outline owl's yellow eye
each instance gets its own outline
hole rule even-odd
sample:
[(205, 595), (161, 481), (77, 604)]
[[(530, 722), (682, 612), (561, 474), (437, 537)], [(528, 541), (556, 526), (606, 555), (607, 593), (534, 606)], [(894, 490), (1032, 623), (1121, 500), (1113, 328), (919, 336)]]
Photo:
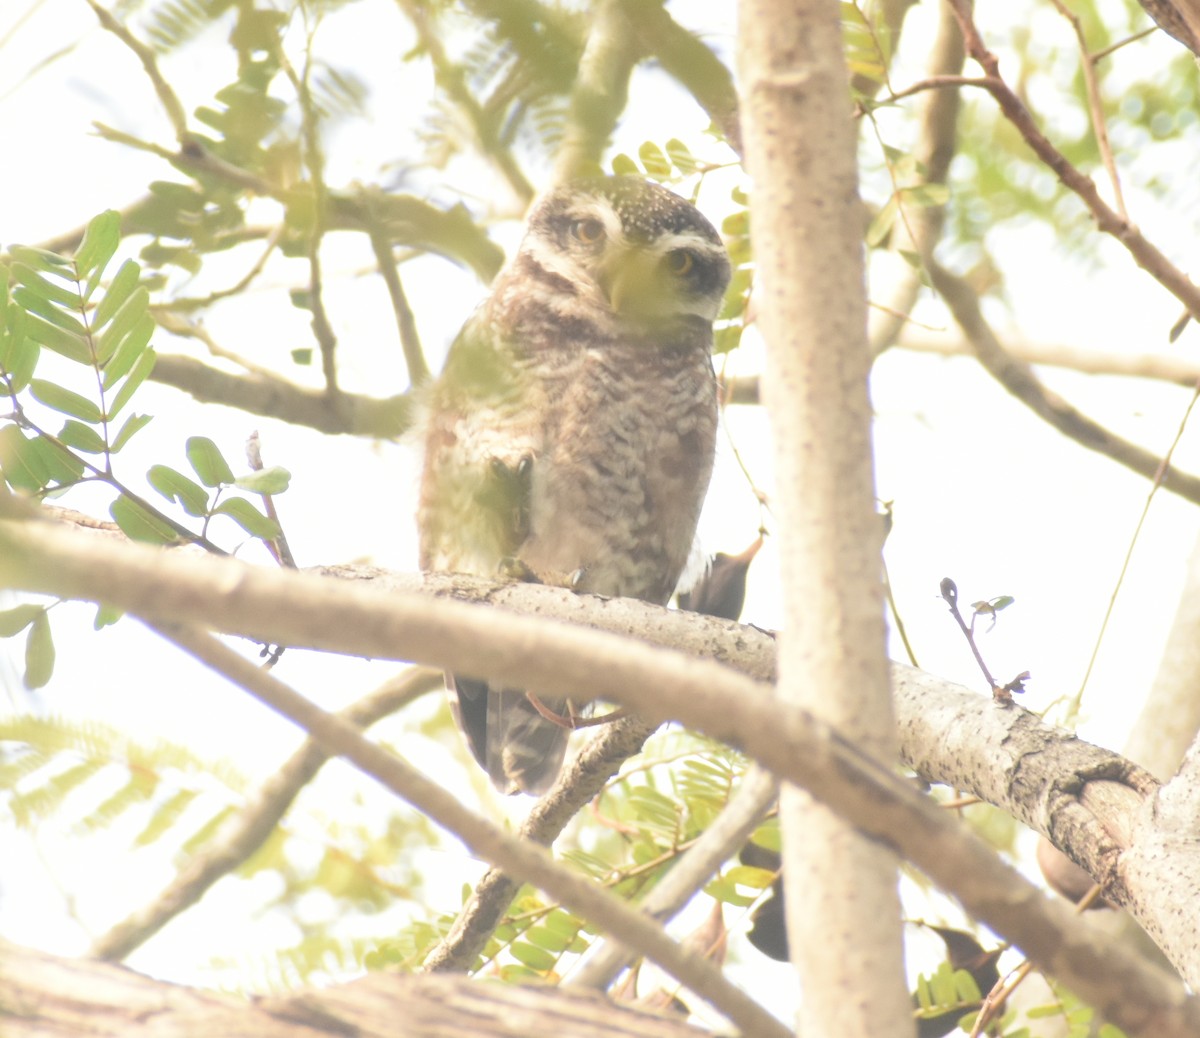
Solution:
[(685, 275), (691, 271), (694, 265), (694, 257), (688, 250), (678, 249), (667, 254), (665, 260), (668, 270), (673, 274), (680, 276)]
[(581, 243), (590, 245), (595, 244), (603, 239), (605, 235), (603, 224), (599, 220), (592, 218), (575, 220), (570, 226), (571, 234)]

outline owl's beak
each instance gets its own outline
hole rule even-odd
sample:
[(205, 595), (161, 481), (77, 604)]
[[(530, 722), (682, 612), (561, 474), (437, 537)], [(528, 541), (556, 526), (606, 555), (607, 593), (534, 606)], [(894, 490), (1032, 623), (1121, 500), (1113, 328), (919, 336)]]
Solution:
[(666, 297), (668, 286), (664, 284), (660, 263), (660, 257), (649, 251), (638, 247), (628, 247), (615, 251), (597, 278), (613, 311), (627, 316), (650, 317), (667, 314), (673, 310), (672, 301)]

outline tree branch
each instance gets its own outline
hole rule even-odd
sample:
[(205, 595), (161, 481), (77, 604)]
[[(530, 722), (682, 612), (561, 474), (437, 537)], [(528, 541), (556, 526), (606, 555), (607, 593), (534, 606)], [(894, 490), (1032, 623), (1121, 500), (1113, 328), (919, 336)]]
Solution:
[(1112, 210), (1101, 198), (1094, 182), (1074, 167), (1038, 128), (1030, 111), (1001, 77), (997, 58), (986, 46), (973, 19), (969, 0), (949, 0), (959, 21), (969, 54), (983, 69), (988, 79), (986, 86), (998, 104), (1002, 112), (1041, 161), (1051, 169), (1065, 186), (1079, 197), (1094, 217), (1100, 230), (1111, 235), (1124, 246), (1136, 262), (1183, 304), (1194, 319), (1200, 320), (1200, 289), (1131, 223)]
[(629, 78), (638, 57), (631, 40), (631, 28), (621, 0), (597, 0), (590, 22), (590, 30), (571, 97), (566, 125), (551, 179), (553, 185), (600, 173), (600, 160), (618, 119), (626, 107)]
[(216, 403), (240, 409), (250, 414), (273, 418), (328, 433), (346, 434), (389, 439), (399, 437), (410, 427), (413, 417), (413, 401), (408, 393), (384, 399), (349, 393), (340, 393), (333, 397), (321, 390), (309, 389), (275, 376), (260, 374), (231, 374), (187, 356), (158, 353), (151, 380), (182, 390), (201, 403)]
[[(212, 885), (246, 861), (270, 835), (301, 790), (315, 777), (330, 755), (311, 737), (199, 851), (156, 898), (94, 940), (89, 953), (93, 958), (119, 962), (166, 925), (172, 919), (196, 903)], [(410, 668), (371, 694), (350, 705), (337, 716), (348, 723), (364, 729), (442, 684), (442, 673), (422, 668)]]
[[(746, 842), (779, 797), (779, 782), (760, 768), (752, 768), (746, 772), (742, 783), (721, 812), (705, 829), (701, 835), (639, 904), (643, 912), (664, 922), (672, 918), (687, 905), (726, 861), (730, 859)], [(565, 981), (565, 985), (606, 990), (624, 968), (635, 960), (634, 952), (610, 940), (603, 940), (586, 954), (579, 968)]]
[(481, 984), (462, 978), (375, 973), (347, 984), (250, 999), (213, 991), (200, 991), (155, 980), (114, 965), (62, 958), (0, 942), (0, 1025), (6, 1038), (52, 1038), (64, 1035), (120, 1035), (126, 1038), (194, 1038), (198, 1035), (252, 1036), (259, 1038), (389, 1038), (505, 1038), (546, 1033), (581, 1038), (704, 1038), (708, 1034), (673, 1018), (661, 1016), (590, 993), (516, 984)]
[[(658, 727), (633, 716), (607, 726), (586, 743), (582, 750), (567, 763), (552, 789), (535, 802), (517, 833), (520, 838), (549, 846), (572, 818), (598, 794), (626, 760), (640, 751), (645, 741)], [(493, 867), (482, 877), (445, 938), (430, 952), (422, 966), (427, 972), (466, 971), (480, 953), (519, 890), (522, 880)]]
[(933, 285), (972, 346), (982, 366), (1007, 390), (1046, 422), (1083, 446), (1102, 454), (1147, 478), (1158, 479), (1162, 486), (1189, 501), (1200, 504), (1200, 478), (1163, 465), (1164, 461), (1149, 451), (1119, 437), (1082, 413), (1045, 387), (1030, 368), (1007, 353), (984, 318), (975, 293), (965, 280), (948, 272), (929, 257), (925, 259)]
[(769, 1038), (787, 1038), (790, 1032), (726, 978), (714, 964), (677, 944), (654, 922), (606, 890), (556, 864), (543, 848), (506, 833), (501, 827), (464, 807), (458, 798), (379, 745), (366, 740), (353, 725), (317, 707), (255, 663), (229, 649), (215, 637), (196, 627), (149, 621), (152, 629), (308, 732), (330, 754), (339, 754), (443, 827), (455, 833), (472, 852), (545, 891), (573, 911), (630, 944), (734, 1022), (744, 1034)]
[[(58, 528), (53, 523), (0, 518), (0, 581), (13, 588), (104, 602), (158, 622), (197, 623), (260, 640), (382, 658), (410, 658), (540, 691), (569, 686), (583, 697), (610, 698), (638, 710), (649, 724), (671, 716), (753, 755), (782, 778), (801, 784), (865, 831), (895, 848), (961, 901), (966, 911), (1014, 941), (1025, 953), (1130, 1034), (1188, 1037), (1200, 1032), (1200, 1007), (1163, 973), (1095, 934), (1091, 925), (1045, 897), (950, 816), (805, 712), (775, 699), (730, 665), (765, 678), (772, 670), (773, 640), (754, 628), (623, 600), (594, 599), (538, 585), (497, 585), (470, 579), (393, 578), (374, 592), (355, 584), (376, 583), (368, 571), (360, 581), (332, 580), (309, 574), (254, 569), (234, 560), (159, 551)], [(1027, 713), (919, 674), (920, 694), (897, 699), (905, 746), (917, 731), (939, 740), (941, 715), (929, 707), (935, 690), (958, 701), (972, 717), (973, 736), (986, 744), (1004, 743), (1012, 726), (1054, 734), (1040, 751), (1054, 771), (1053, 757), (1055, 732)], [(1157, 900), (1153, 878), (1119, 874), (1109, 892), (1160, 933), (1163, 947), (1193, 984), (1200, 981), (1200, 963), (1178, 955), (1197, 936), (1177, 900)], [(1049, 819), (1044, 801), (1021, 784), (1011, 784), (1001, 806), (1042, 831), (1049, 821), (1075, 818), (1060, 805)], [(551, 616), (641, 633), (644, 618), (646, 640), (685, 649), (711, 642), (703, 660), (564, 623), (547, 622)], [(1104, 771), (1103, 782), (1130, 770), (1115, 754), (1110, 769), (1093, 755), (1079, 794)], [(1183, 846), (1170, 863), (1184, 878), (1200, 861), (1196, 848)], [(1085, 805), (1106, 812), (1105, 830), (1129, 829), (1110, 802)], [(9, 498), (0, 498), (0, 514), (22, 515), (30, 510)], [(972, 782), (991, 790), (996, 782), (983, 775)]]

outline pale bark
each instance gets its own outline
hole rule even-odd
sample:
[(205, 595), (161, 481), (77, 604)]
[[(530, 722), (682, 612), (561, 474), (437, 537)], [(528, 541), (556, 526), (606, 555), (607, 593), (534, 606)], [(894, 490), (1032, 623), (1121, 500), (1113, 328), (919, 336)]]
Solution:
[(251, 1000), (224, 994), (190, 989), (141, 976), (118, 966), (87, 960), (68, 960), (0, 942), (0, 1032), (7, 1038), (189, 1038), (220, 1035), (224, 1038), (441, 1038), (524, 1038), (536, 1034), (558, 1034), (575, 1038), (698, 1038), (706, 1033), (677, 1020), (592, 994), (542, 987), (479, 982), (457, 977), (407, 977), (378, 973), (349, 984)]
[[(767, 401), (771, 421), (785, 621), (780, 643), (778, 694), (828, 721), (865, 751), (890, 762), (895, 746), (888, 682), (880, 576), (882, 528), (875, 512), (867, 382), (871, 358), (867, 342), (862, 227), (848, 77), (842, 54), (840, 8), (830, 0), (742, 0), (738, 39), (745, 160), (754, 183), (751, 199), (761, 330), (767, 345)], [(896, 856), (804, 791), (785, 785), (780, 802), (789, 947), (802, 986), (798, 1033), (902, 1038), (914, 1034), (904, 968)]]
[[(237, 561), (129, 545), (105, 533), (77, 531), (54, 523), (0, 520), (0, 582), (16, 588), (108, 603), (156, 621), (197, 623), (269, 642), (382, 658), (413, 658), (533, 688), (567, 684), (582, 695), (621, 700), (653, 723), (671, 717), (743, 749), (786, 780), (802, 784), (880, 842), (894, 847), (962, 902), (967, 912), (1005, 936), (1130, 1034), (1190, 1036), (1200, 1032), (1200, 1011), (1180, 987), (1056, 903), (1048, 900), (942, 810), (800, 709), (771, 699), (760, 684), (773, 670), (774, 640), (755, 628), (621, 600), (604, 600), (537, 585), (502, 585), (463, 578), (395, 577), (367, 571), (354, 580), (255, 569)], [(1016, 705), (1007, 706), (907, 668), (895, 668), (905, 760), (928, 777), (981, 793), (1099, 870), (1108, 894), (1125, 905), (1177, 955), (1193, 942), (1200, 880), (1159, 884), (1156, 869), (1197, 877), (1200, 849), (1180, 841), (1171, 860), (1137, 870), (1102, 870), (1114, 860), (1113, 841), (1140, 836), (1138, 815), (1154, 804), (1154, 780), (1120, 758), (1048, 727)], [(1040, 761), (1038, 782), (1002, 755), (1005, 746), (1020, 752), (1016, 762)], [(1200, 964), (1184, 955), (1174, 961), (1193, 985), (1200, 981)], [(579, 624), (638, 633), (641, 644)], [(1119, 796), (1091, 795), (1116, 784)]]

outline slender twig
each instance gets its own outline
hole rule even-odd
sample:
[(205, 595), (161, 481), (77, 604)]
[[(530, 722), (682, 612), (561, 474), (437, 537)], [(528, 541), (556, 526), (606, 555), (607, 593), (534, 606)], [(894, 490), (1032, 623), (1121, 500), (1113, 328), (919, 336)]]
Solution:
[(460, 111), (465, 114), (475, 135), (480, 152), (497, 168), (521, 203), (526, 204), (533, 198), (534, 190), (506, 144), (501, 141), (497, 128), (497, 120), (492, 119), (469, 89), (463, 69), (449, 58), (444, 47), (442, 29), (430, 24), (432, 8), (427, 4), (409, 0), (397, 0), (415, 30), (422, 49), (430, 58), (436, 83)]
[(598, 0), (593, 10), (588, 38), (572, 92), (562, 141), (555, 162), (551, 182), (557, 184), (600, 172), (601, 156), (619, 117), (626, 107), (629, 79), (638, 57), (632, 30), (621, 0)]
[[(277, 537), (264, 541), (265, 546), (279, 564), (291, 569), (298, 568), (279, 517), (273, 494), (260, 494), (266, 514), (276, 525), (280, 532)], [(247, 460), (252, 471), (262, 471), (264, 467), (261, 454), (261, 442), (257, 429), (246, 440), (246, 452)]]
[[(241, 368), (249, 375), (268, 380), (279, 380), (273, 368), (258, 364), (219, 344), (204, 325), (198, 321), (174, 312), (174, 303), (152, 304), (150, 310), (158, 325), (166, 331), (183, 338), (194, 339), (203, 344), (211, 356), (231, 362)], [(156, 369), (162, 359), (161, 355), (156, 360)]]
[[(1082, 445), (1101, 454), (1148, 478), (1155, 479), (1163, 460), (1150, 452), (1120, 437), (1082, 413), (1045, 387), (1030, 367), (1008, 354), (984, 318), (975, 292), (964, 279), (951, 274), (930, 258), (926, 261), (934, 288), (949, 308), (984, 368), (1014, 396), (1055, 428)], [(1200, 504), (1200, 479), (1170, 466), (1161, 477), (1163, 487), (1188, 500)]]
[(95, 0), (85, 0), (96, 15), (102, 27), (118, 39), (137, 56), (153, 86), (165, 113), (172, 126), (177, 141), (183, 148), (190, 138), (184, 106), (161, 73), (153, 50), (140, 41), (107, 10)]
[(956, 89), (960, 87), (975, 87), (990, 91), (995, 85), (989, 77), (975, 77), (952, 74), (941, 74), (928, 76), (888, 95), (888, 100), (892, 102), (933, 90)]
[(311, 50), (315, 28), (311, 28), (307, 36), (303, 73), (298, 75), (280, 44), (273, 49), (281, 68), (296, 92), (300, 103), (305, 163), (309, 172), (309, 186), (312, 193), (312, 222), (308, 239), (308, 258), (310, 273), (307, 304), (312, 315), (311, 326), (319, 348), (326, 391), (333, 396), (339, 392), (336, 361), (337, 339), (325, 306), (321, 257), (321, 247), (326, 228), (326, 214), (328, 207), (328, 188), (325, 182), (325, 163), (319, 128), (320, 113), (311, 93), (310, 78), (312, 64)]
[(987, 88), (997, 102), (1002, 112), (1034, 152), (1059, 178), (1063, 184), (1080, 198), (1094, 217), (1100, 230), (1111, 235), (1123, 245), (1137, 263), (1174, 296), (1182, 302), (1194, 318), (1200, 318), (1200, 289), (1132, 224), (1110, 208), (1100, 196), (1094, 182), (1070, 163), (1037, 126), (1029, 109), (1001, 77), (997, 58), (986, 46), (972, 17), (972, 6), (969, 0), (948, 0), (959, 22), (970, 54), (983, 68), (987, 79)]
[(990, 690), (995, 691), (999, 687), (986, 664), (974, 638), (972, 627), (967, 624), (962, 615), (958, 605), (958, 590), (954, 581), (950, 578), (944, 578), (940, 584), (940, 590), (941, 596), (948, 606), (949, 610), (959, 627), (987, 683)]
[[(761, 769), (753, 768), (747, 771), (742, 783), (721, 812), (640, 904), (641, 911), (665, 923), (682, 909), (731, 855), (744, 844), (778, 796), (778, 780)], [(589, 987), (604, 990), (635, 957), (632, 951), (606, 939), (591, 950), (578, 968), (565, 983), (569, 986)]]
[[(302, 789), (313, 779), (330, 755), (311, 737), (250, 797), (244, 807), (231, 817), (156, 898), (94, 940), (89, 955), (111, 961), (120, 961), (202, 897), (219, 879), (233, 871), (259, 849), (275, 828)], [(347, 707), (338, 716), (357, 727), (366, 728), (441, 684), (441, 672), (416, 667), (407, 669), (375, 691)]]
[[(416, 387), (429, 380), (430, 372), (421, 345), (414, 316), (401, 282), (391, 243), (379, 222), (372, 220), (368, 226), (368, 235), (378, 266), (379, 271), (389, 294), (411, 386)], [(368, 198), (365, 203), (367, 211), (371, 211), (372, 203)]]
[(227, 288), (216, 290), (202, 297), (190, 297), (182, 296), (171, 299), (169, 303), (157, 304), (151, 307), (152, 311), (159, 311), (165, 309), (177, 312), (184, 312), (209, 308), (224, 299), (240, 295), (255, 281), (265, 268), (267, 262), (277, 247), (284, 230), (284, 224), (276, 224), (265, 233), (266, 240), (262, 252), (249, 269), (236, 283)]
[[(569, 821), (604, 789), (608, 780), (617, 773), (624, 761), (638, 752), (657, 726), (631, 716), (613, 724), (597, 734), (564, 769), (552, 789), (534, 804), (517, 834), (521, 838), (545, 845), (552, 843)], [(491, 869), (480, 880), (446, 936), (426, 957), (422, 969), (431, 972), (459, 971), (468, 969), (498, 926), (521, 885), (520, 880), (498, 869)]]
[(1125, 204), (1115, 161), (1108, 137), (1102, 97), (1096, 71), (1097, 58), (1092, 55), (1088, 48), (1086, 36), (1081, 19), (1067, 7), (1063, 0), (1052, 0), (1053, 5), (1071, 25), (1078, 41), (1090, 117), (1098, 148), (1110, 179), (1118, 212), (1123, 220), (1128, 220), (1128, 213)]
[(1092, 54), (1093, 60), (1098, 62), (1126, 46), (1152, 35), (1158, 30), (1154, 26), (1120, 40)]

